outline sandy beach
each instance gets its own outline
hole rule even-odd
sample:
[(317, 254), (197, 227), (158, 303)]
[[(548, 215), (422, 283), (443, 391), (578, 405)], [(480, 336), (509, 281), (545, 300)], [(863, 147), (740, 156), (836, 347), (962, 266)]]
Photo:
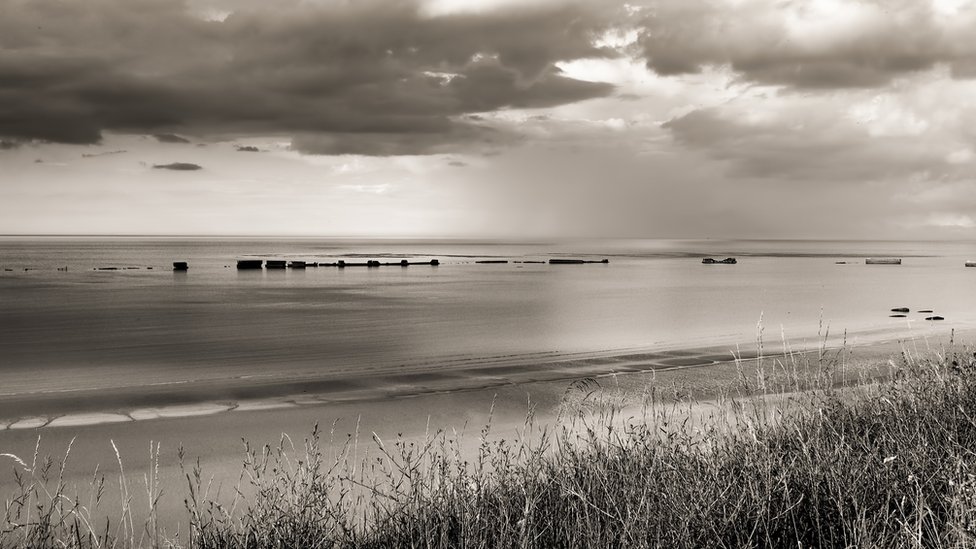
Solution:
[[(574, 406), (573, 380), (591, 379), (587, 386), (599, 392), (592, 400), (613, 403), (623, 415), (639, 420), (642, 398), (655, 391), (659, 398), (697, 401), (705, 407), (733, 389), (743, 371), (753, 376), (759, 363), (755, 350), (743, 350), (711, 348), (677, 350), (639, 355), (628, 353), (578, 360), (572, 369), (549, 373), (550, 379), (527, 379), (518, 377), (480, 387), (452, 388), (439, 378), (428, 379), (426, 384), (407, 379), (374, 388), (368, 395), (354, 391), (329, 401), (329, 393), (187, 404), (175, 403), (126, 409), (109, 395), (96, 412), (96, 400), (86, 399), (87, 407), (79, 407), (72, 398), (59, 415), (23, 416), (8, 420), (0, 435), (0, 453), (14, 454), (30, 464), (39, 438), (38, 457), (60, 459), (71, 443), (71, 452), (65, 472), (69, 488), (87, 494), (94, 472), (105, 475), (110, 489), (101, 507), (110, 517), (118, 506), (118, 448), (130, 492), (133, 515), (138, 519), (149, 508), (144, 483), (151, 466), (150, 442), (161, 445), (159, 473), (164, 492), (157, 509), (168, 532), (176, 532), (186, 517), (183, 500), (187, 487), (176, 458), (179, 447), (185, 448), (188, 462), (199, 460), (204, 472), (224, 494), (230, 494), (239, 477), (244, 438), (253, 446), (276, 446), (286, 433), (298, 447), (317, 423), (323, 433), (325, 456), (351, 443), (352, 455), (362, 457), (376, 451), (373, 434), (383, 440), (421, 441), (442, 430), (466, 452), (477, 448), (480, 432), (491, 417), (491, 436), (512, 441), (524, 427), (527, 415), (531, 410), (535, 427), (558, 428), (566, 405)], [(827, 357), (849, 384), (887, 372), (889, 360), (898, 363), (903, 353), (927, 355), (944, 351), (951, 335), (945, 331), (935, 331), (909, 339), (865, 336), (857, 345), (827, 347)], [(795, 345), (792, 356), (767, 346), (762, 363), (772, 376), (793, 364), (815, 366), (820, 349)], [(0, 472), (0, 492), (13, 493), (12, 460)], [(955, 334), (956, 342), (964, 342), (974, 334)], [(730, 360), (738, 352), (741, 361)]]

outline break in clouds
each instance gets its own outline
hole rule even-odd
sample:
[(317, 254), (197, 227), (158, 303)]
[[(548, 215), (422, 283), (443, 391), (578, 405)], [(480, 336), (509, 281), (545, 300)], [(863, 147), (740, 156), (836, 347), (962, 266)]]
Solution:
[[(153, 134), (161, 143), (183, 143), (188, 136), (288, 135), (300, 151), (321, 154), (401, 155), (461, 151), (508, 143), (517, 137), (465, 115), (502, 109), (554, 107), (615, 94), (614, 82), (568, 77), (557, 64), (582, 59), (636, 57), (658, 75), (679, 76), (727, 66), (740, 81), (804, 90), (881, 87), (904, 75), (945, 65), (954, 77), (967, 78), (976, 73), (976, 17), (945, 15), (923, 2), (746, 2), (665, 0), (638, 5), (603, 2), (510, 3), (485, 9), (440, 13), (420, 1), (324, 1), (226, 4), (170, 0), (96, 0), (84, 3), (49, 0), (4, 0), (0, 25), (0, 136), (5, 144), (28, 140), (81, 144), (98, 143), (104, 132)], [(609, 32), (637, 32), (637, 42), (616, 46), (600, 41)]]

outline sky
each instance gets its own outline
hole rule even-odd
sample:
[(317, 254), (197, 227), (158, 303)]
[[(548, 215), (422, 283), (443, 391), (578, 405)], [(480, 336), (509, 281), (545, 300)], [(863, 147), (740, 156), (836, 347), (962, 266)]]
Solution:
[(0, 0), (0, 234), (288, 235), (497, 238), (756, 238), (973, 239), (976, 231), (976, 0), (590, 0)]

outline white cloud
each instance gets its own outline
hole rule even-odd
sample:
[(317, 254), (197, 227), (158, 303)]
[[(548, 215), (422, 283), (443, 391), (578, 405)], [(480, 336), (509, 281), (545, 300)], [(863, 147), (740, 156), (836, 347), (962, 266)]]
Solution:
[(901, 105), (899, 100), (890, 94), (879, 94), (866, 101), (855, 103), (848, 108), (849, 116), (858, 124), (863, 125), (871, 136), (879, 137), (884, 136), (919, 136), (929, 129), (929, 122), (911, 109)]
[(967, 229), (976, 227), (976, 221), (973, 217), (969, 215), (949, 213), (938, 213), (930, 215), (927, 219), (926, 224), (931, 226), (943, 228), (962, 228)]
[(956, 150), (946, 155), (946, 162), (953, 164), (969, 164), (976, 156), (971, 149), (967, 148)]

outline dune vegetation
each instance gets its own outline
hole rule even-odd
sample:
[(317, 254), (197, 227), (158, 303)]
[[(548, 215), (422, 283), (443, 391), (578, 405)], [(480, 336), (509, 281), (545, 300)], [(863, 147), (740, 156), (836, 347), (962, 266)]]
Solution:
[[(20, 493), (7, 496), (0, 529), (2, 546), (59, 547), (602, 547), (963, 547), (976, 545), (976, 353), (950, 343), (949, 347), (920, 354), (909, 352), (883, 366), (883, 376), (839, 382), (840, 354), (816, 353), (803, 357), (786, 354), (740, 365), (739, 380), (715, 400), (705, 404), (677, 396), (673, 389), (650, 386), (638, 396), (620, 394), (589, 379), (572, 384), (558, 422), (536, 426), (530, 413), (520, 435), (509, 441), (492, 436), (490, 424), (466, 447), (450, 433), (437, 432), (420, 442), (404, 440), (334, 443), (335, 433), (317, 428), (301, 445), (284, 436), (278, 447), (245, 448), (240, 483), (232, 497), (216, 496), (205, 471), (179, 453), (186, 481), (182, 489), (189, 527), (180, 533), (162, 532), (153, 506), (163, 492), (154, 475), (160, 456), (140, 487), (93, 476), (93, 494), (86, 502), (65, 493), (62, 459), (10, 457), (19, 480)], [(130, 507), (107, 519), (97, 500), (108, 489), (123, 491), (123, 501), (148, 507), (146, 523), (135, 523)]]

